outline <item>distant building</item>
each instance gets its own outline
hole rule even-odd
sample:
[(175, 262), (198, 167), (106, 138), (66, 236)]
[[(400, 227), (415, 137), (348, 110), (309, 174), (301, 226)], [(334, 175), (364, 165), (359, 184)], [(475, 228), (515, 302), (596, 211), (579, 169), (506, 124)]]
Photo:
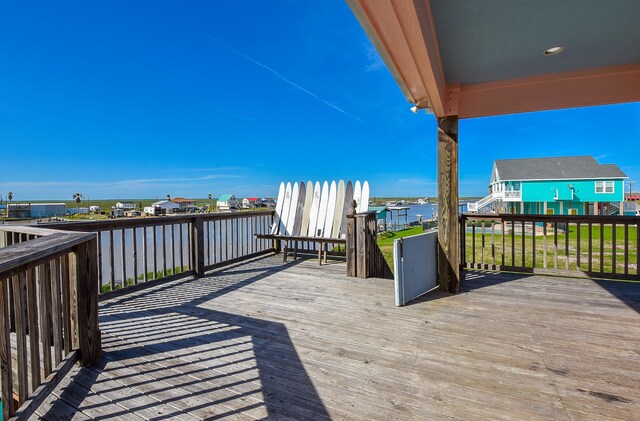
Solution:
[(225, 210), (238, 209), (239, 205), (236, 196), (231, 194), (223, 194), (218, 198), (217, 203), (217, 208), (220, 210)]
[(246, 209), (262, 207), (262, 202), (260, 198), (255, 197), (251, 197), (249, 198), (244, 198), (242, 201), (242, 207)]
[(8, 205), (7, 212), (7, 217), (12, 218), (45, 218), (57, 216), (61, 216), (68, 212), (65, 203), (34, 203), (30, 204), (20, 203), (12, 203)]
[(599, 164), (592, 156), (494, 160), (488, 196), (475, 203), (469, 203), (469, 210), (473, 211), (489, 205), (498, 213), (571, 215), (609, 215), (620, 214), (624, 199), (623, 184), (626, 176), (616, 164)]
[(162, 200), (153, 203), (149, 206), (144, 208), (145, 214), (150, 215), (157, 215), (174, 213), (180, 208), (179, 204), (173, 202), (169, 200)]
[(96, 205), (94, 205), (89, 207), (89, 211), (93, 213), (99, 213), (100, 211), (100, 207)]
[(132, 210), (136, 208), (136, 204), (133, 202), (117, 202), (114, 208), (127, 210)]
[(171, 199), (171, 201), (179, 205), (179, 209), (181, 212), (185, 212), (189, 210), (193, 210), (196, 206), (196, 200), (194, 199), (189, 199), (178, 197), (179, 198), (175, 198)]
[(274, 208), (275, 208), (276, 204), (276, 200), (273, 198), (263, 198), (261, 199), (262, 205), (263, 207)]

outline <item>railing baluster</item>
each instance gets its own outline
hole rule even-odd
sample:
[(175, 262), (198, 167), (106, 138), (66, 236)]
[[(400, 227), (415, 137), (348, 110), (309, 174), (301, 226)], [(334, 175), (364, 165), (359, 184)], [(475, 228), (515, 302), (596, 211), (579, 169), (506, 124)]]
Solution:
[(17, 391), (19, 406), (24, 403), (29, 393), (28, 382), (27, 340), (26, 339), (27, 334), (26, 293), (26, 276), (24, 272), (20, 272), (19, 274), (12, 277), (12, 281), (14, 288), (14, 294), (13, 294), (15, 313), (15, 330), (17, 365)]
[(147, 228), (148, 227), (144, 226), (141, 233), (142, 235), (143, 258), (143, 272), (144, 270), (143, 278), (145, 283), (148, 282), (148, 253)]
[(569, 270), (569, 243), (570, 225), (568, 220), (565, 225), (565, 270)]
[(636, 277), (639, 281), (640, 279), (640, 222), (639, 222), (637, 223), (636, 224)]
[(123, 227), (120, 231), (121, 249), (121, 285), (122, 288), (126, 287), (126, 257), (125, 234), (125, 230)]
[(481, 254), (481, 262), (482, 268), (485, 268), (485, 222), (484, 219), (481, 223), (481, 233), (482, 239), (481, 243), (482, 247)]
[(503, 220), (501, 220), (501, 234), (502, 236), (501, 265), (503, 268), (505, 265), (505, 244), (506, 226), (506, 222), (503, 218)]
[[(492, 221), (491, 228), (491, 250), (492, 268), (495, 269), (495, 221)], [(463, 230), (462, 235), (465, 235)]]
[(114, 236), (113, 229), (109, 229), (109, 248), (110, 270), (110, 289), (111, 291), (115, 290), (115, 279), (114, 252)]
[(166, 224), (162, 224), (162, 247), (163, 267), (163, 272), (162, 277), (168, 276), (167, 275), (167, 263), (166, 242)]
[[(626, 277), (629, 273), (628, 274), (629, 260), (629, 236), (628, 223), (625, 223), (624, 226), (624, 274)], [(636, 253), (640, 253), (640, 250), (636, 250)], [(636, 233), (637, 237), (639, 233)]]
[(521, 244), (522, 252), (522, 266), (524, 269), (525, 265), (525, 237), (526, 239), (525, 232), (525, 220), (521, 221), (521, 226), (522, 246)]
[(547, 255), (548, 251), (547, 242), (548, 242), (547, 235), (547, 225), (546, 221), (543, 221), (543, 268), (546, 269), (547, 267), (547, 261), (548, 257)]
[(180, 272), (182, 273), (184, 270), (184, 255), (183, 242), (183, 238), (184, 230), (183, 232), (184, 224), (180, 222), (179, 227), (179, 245), (180, 255), (179, 253), (180, 259)]
[(15, 410), (13, 400), (13, 380), (12, 367), (11, 346), (10, 331), (9, 308), (10, 306), (8, 289), (9, 279), (0, 279), (0, 376), (3, 410), (2, 416), (5, 420), (9, 419)]
[(232, 241), (232, 243), (235, 242), (235, 252), (236, 250), (235, 256), (236, 258), (240, 256), (240, 240), (241, 238), (239, 226), (239, 220), (237, 217), (235, 220), (235, 237), (236, 241)]
[(102, 232), (98, 230), (97, 234), (98, 248), (98, 277), (100, 281), (101, 283), (102, 281), (103, 274), (102, 271)]
[(153, 263), (154, 270), (153, 275), (153, 279), (157, 279), (158, 268), (157, 243), (157, 231), (158, 227), (157, 226), (153, 226), (152, 234), (153, 248)]
[(38, 278), (39, 288), (39, 311), (41, 332), (40, 333), (42, 345), (44, 377), (46, 377), (52, 372), (51, 349), (51, 323), (50, 299), (51, 295), (49, 265), (43, 264), (39, 266)]
[(600, 222), (600, 274), (604, 273), (604, 224)]
[(138, 264), (137, 241), (137, 227), (133, 227), (132, 230), (132, 235), (133, 257), (133, 282), (134, 284), (138, 284)]
[(475, 236), (476, 228), (476, 220), (472, 221), (472, 256), (471, 263), (472, 267), (476, 267), (476, 251), (475, 253), (476, 245), (476, 234)]
[(27, 273), (27, 280), (26, 284), (27, 288), (28, 326), (29, 330), (30, 363), (31, 369), (31, 387), (30, 391), (32, 392), (40, 386), (41, 382), (39, 337), (37, 293), (35, 270), (30, 268)]
[(581, 226), (580, 222), (577, 222), (576, 227), (576, 247), (577, 251), (576, 264), (576, 270), (580, 271), (581, 269)]
[(556, 219), (553, 223), (554, 233), (554, 245), (553, 243), (554, 249), (554, 270), (557, 270), (558, 266), (558, 224)]
[[(63, 317), (64, 331), (64, 336), (63, 338), (65, 354), (70, 353), (72, 348), (71, 313), (71, 299), (69, 267), (69, 254), (62, 255), (61, 264), (62, 302), (64, 318)], [(102, 285), (98, 285), (99, 289)]]
[(515, 220), (511, 220), (511, 267), (515, 267)]
[(53, 344), (54, 366), (57, 366), (62, 360), (63, 339), (62, 330), (62, 313), (61, 298), (60, 275), (60, 261), (58, 257), (50, 262), (52, 308), (51, 306), (52, 316)]
[(592, 225), (593, 225), (590, 221), (588, 224), (588, 272), (591, 273), (593, 272), (593, 249), (592, 245), (593, 241), (592, 234)]
[(616, 263), (617, 265), (616, 259), (617, 249), (616, 242), (617, 226), (614, 222), (612, 225), (612, 273), (616, 275)]
[(175, 248), (175, 225), (171, 223), (170, 228), (171, 232), (170, 239), (171, 261), (171, 265), (172, 269), (170, 273), (175, 274), (176, 265)]
[(532, 222), (532, 268), (535, 269), (536, 267), (536, 252), (537, 254), (536, 246), (537, 228), (537, 224), (535, 220), (535, 218)]

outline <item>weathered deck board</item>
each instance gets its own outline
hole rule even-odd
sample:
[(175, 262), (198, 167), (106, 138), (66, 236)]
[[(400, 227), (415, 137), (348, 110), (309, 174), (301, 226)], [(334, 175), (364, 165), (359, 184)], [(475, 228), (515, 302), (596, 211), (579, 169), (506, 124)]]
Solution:
[(344, 263), (332, 263), (318, 267), (314, 260), (282, 264), (279, 258), (265, 258), (223, 269), (204, 279), (176, 281), (104, 302), (99, 305), (104, 357), (92, 368), (78, 368), (37, 413), (45, 419), (67, 418), (180, 419), (370, 419), (633, 419), (640, 411), (640, 284), (518, 275), (467, 273), (460, 295), (452, 296), (439, 292), (404, 308), (395, 308), (392, 282), (384, 280), (346, 278)]

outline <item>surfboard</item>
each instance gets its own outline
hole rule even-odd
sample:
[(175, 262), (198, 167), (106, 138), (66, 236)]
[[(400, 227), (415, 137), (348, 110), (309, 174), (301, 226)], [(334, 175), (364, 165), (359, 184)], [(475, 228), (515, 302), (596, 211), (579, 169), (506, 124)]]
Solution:
[(303, 205), (303, 213), (300, 231), (300, 235), (305, 236), (307, 235), (309, 226), (309, 219), (310, 219), (313, 196), (314, 185), (312, 181), (308, 181), (306, 187), (306, 192)]
[(333, 224), (331, 228), (331, 237), (338, 238), (338, 234), (340, 231), (340, 226), (342, 225), (342, 221), (344, 206), (344, 180), (340, 180), (338, 183), (338, 192), (336, 196), (336, 209), (333, 215)]
[(323, 237), (324, 225), (326, 219), (328, 200), (329, 202), (329, 185), (327, 181), (324, 181), (322, 187), (320, 202), (318, 213), (318, 219), (316, 229), (315, 237)]
[(278, 233), (281, 216), (283, 206), (285, 191), (285, 186), (284, 182), (280, 182), (279, 190), (276, 203), (276, 207), (274, 215), (274, 220), (273, 224), (271, 228), (271, 234), (273, 235)]
[(354, 185), (353, 198), (356, 202), (356, 213), (360, 212), (359, 211), (361, 195), (361, 184), (359, 180), (356, 180), (355, 184)]
[(298, 206), (299, 190), (299, 183), (295, 182), (292, 189), (291, 200), (290, 204), (289, 213), (287, 216), (286, 229), (286, 235), (293, 235), (293, 228)]
[(283, 207), (279, 227), (279, 235), (286, 235), (286, 224), (288, 217), (290, 206), (292, 190), (292, 186), (290, 182), (287, 182), (285, 189), (285, 193)]
[(347, 220), (346, 215), (351, 207), (353, 199), (353, 185), (351, 181), (348, 181), (345, 188), (344, 206), (342, 222), (340, 227), (339, 238), (346, 238), (346, 228)]
[(360, 200), (358, 208), (358, 212), (364, 212), (368, 211), (369, 199), (370, 194), (369, 185), (368, 181), (364, 181), (362, 185)]
[(310, 214), (309, 225), (307, 235), (311, 237), (315, 237), (316, 233), (317, 224), (319, 207), (321, 196), (321, 189), (320, 184), (317, 180), (314, 185), (312, 203)]
[(323, 230), (323, 237), (327, 238), (331, 237), (336, 205), (337, 193), (337, 187), (336, 182), (332, 179), (330, 186), (327, 207), (325, 222)]
[(296, 211), (292, 229), (292, 235), (296, 236), (300, 236), (302, 217), (303, 219), (304, 205), (306, 194), (306, 185), (302, 180), (299, 184), (299, 193), (297, 202), (296, 206), (297, 210)]

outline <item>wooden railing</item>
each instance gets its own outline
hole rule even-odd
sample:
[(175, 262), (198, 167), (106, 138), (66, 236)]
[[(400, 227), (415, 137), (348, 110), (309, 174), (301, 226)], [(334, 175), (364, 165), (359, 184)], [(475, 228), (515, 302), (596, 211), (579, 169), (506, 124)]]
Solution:
[(393, 275), (390, 268), (378, 246), (377, 241), (377, 224), (375, 211), (361, 213), (355, 214), (355, 207), (353, 207), (347, 214), (347, 241), (346, 246), (347, 276), (352, 277), (366, 278), (371, 277), (393, 279)]
[(86, 365), (99, 359), (101, 346), (98, 325), (98, 302), (96, 250), (97, 246), (95, 234), (79, 234), (41, 228), (0, 225), (0, 314), (0, 383), (3, 408), (2, 419), (8, 419), (13, 416), (28, 418), (77, 360)]
[(460, 217), (461, 227), (461, 267), (469, 269), (481, 269), (608, 278), (616, 278), (640, 280), (640, 237), (638, 233), (640, 226), (640, 217), (596, 216), (577, 216), (489, 214), (465, 214)]
[(273, 219), (273, 211), (252, 211), (247, 212), (183, 215), (127, 219), (118, 219), (78, 223), (60, 223), (40, 225), (63, 230), (97, 233), (100, 289), (102, 293), (127, 288), (153, 280), (164, 280), (187, 276), (203, 276), (205, 271), (224, 265), (250, 258), (273, 251), (272, 241), (256, 238), (254, 234), (267, 234)]

